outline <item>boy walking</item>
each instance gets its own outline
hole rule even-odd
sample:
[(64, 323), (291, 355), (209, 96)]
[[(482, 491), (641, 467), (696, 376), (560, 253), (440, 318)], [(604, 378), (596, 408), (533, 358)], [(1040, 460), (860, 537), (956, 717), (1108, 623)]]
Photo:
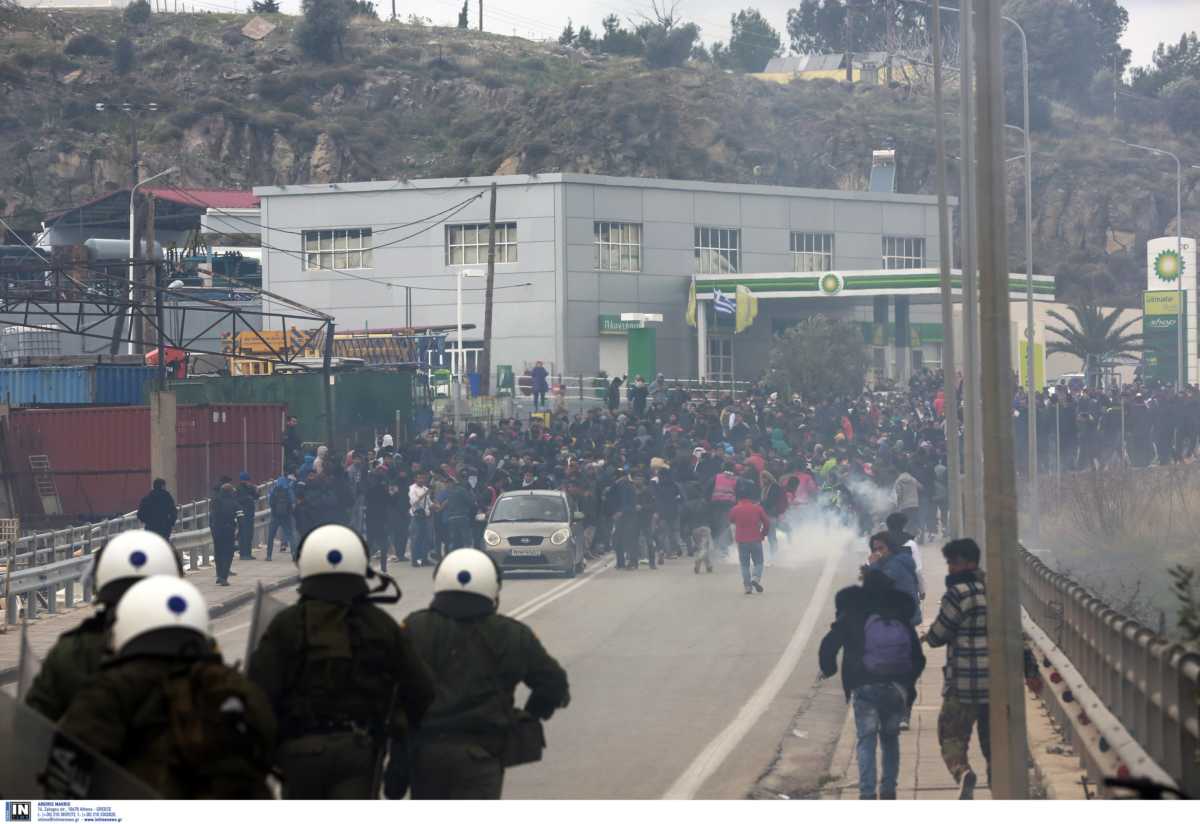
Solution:
[[(892, 580), (881, 571), (868, 568), (863, 571), (863, 585), (844, 588), (835, 595), (836, 619), (820, 644), (819, 659), (822, 678), (837, 674), (837, 652), (842, 651), (842, 683), (847, 699), (853, 705), (857, 738), (856, 748), (860, 799), (875, 799), (888, 800), (895, 799), (900, 760), (899, 737), (901, 720), (915, 698), (915, 683), (923, 671), (926, 663), (918, 638), (909, 620), (913, 607), (912, 597), (895, 589)], [(876, 760), (877, 743), (882, 756), (882, 772), (877, 783)]]
[(770, 520), (762, 506), (751, 499), (749, 490), (743, 489), (738, 491), (738, 501), (729, 512), (728, 519), (734, 529), (734, 537), (738, 547), (738, 552), (745, 594), (763, 593), (761, 581), (763, 573), (763, 548), (762, 543), (771, 528)]
[(980, 548), (972, 539), (958, 539), (950, 542), (942, 549), (949, 571), (939, 613), (925, 637), (931, 647), (948, 646), (944, 671), (943, 701), (938, 720), (938, 734), (943, 760), (959, 788), (959, 799), (972, 799), (978, 778), (969, 763), (967, 754), (973, 727), (978, 727), (980, 747), (987, 761), (990, 784), (990, 738), (988, 681), (989, 667), (987, 636), (987, 603), (984, 574), (979, 568)]

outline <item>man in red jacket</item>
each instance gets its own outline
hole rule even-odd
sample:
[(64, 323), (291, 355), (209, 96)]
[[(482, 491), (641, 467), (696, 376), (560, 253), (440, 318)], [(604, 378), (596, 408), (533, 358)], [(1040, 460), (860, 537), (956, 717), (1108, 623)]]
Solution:
[[(730, 511), (728, 517), (734, 529), (734, 537), (738, 547), (738, 552), (745, 594), (763, 591), (761, 580), (763, 573), (763, 550), (762, 543), (771, 528), (769, 517), (761, 505), (751, 499), (744, 490), (739, 490), (737, 503)], [(750, 567), (753, 562), (753, 573)]]

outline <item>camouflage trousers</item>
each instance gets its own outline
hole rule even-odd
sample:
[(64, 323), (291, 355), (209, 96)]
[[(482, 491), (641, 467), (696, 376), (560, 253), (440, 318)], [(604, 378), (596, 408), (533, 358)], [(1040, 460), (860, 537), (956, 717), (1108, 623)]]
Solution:
[(973, 728), (977, 726), (981, 751), (988, 762), (987, 772), (990, 778), (990, 738), (989, 705), (962, 702), (954, 696), (944, 696), (938, 719), (938, 739), (943, 760), (956, 783), (970, 766), (968, 758), (969, 746)]

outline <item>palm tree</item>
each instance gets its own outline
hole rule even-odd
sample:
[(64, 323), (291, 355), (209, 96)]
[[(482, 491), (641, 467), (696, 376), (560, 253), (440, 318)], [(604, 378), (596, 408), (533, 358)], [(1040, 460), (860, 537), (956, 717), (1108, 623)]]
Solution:
[(1072, 305), (1068, 308), (1074, 319), (1068, 319), (1056, 311), (1048, 311), (1047, 315), (1061, 323), (1062, 327), (1048, 327), (1047, 331), (1058, 336), (1061, 340), (1047, 342), (1046, 354), (1063, 353), (1074, 355), (1083, 361), (1087, 384), (1090, 388), (1095, 385), (1094, 377), (1102, 366), (1116, 361), (1131, 360), (1145, 348), (1142, 334), (1127, 331), (1141, 319), (1136, 317), (1118, 324), (1121, 309), (1114, 309), (1106, 314), (1099, 306), (1085, 304), (1080, 306)]

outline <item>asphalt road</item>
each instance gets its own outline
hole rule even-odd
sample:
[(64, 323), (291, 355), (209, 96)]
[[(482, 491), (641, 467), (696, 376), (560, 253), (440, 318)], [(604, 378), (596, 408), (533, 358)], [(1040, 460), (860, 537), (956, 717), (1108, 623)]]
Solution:
[[(695, 575), (689, 558), (670, 561), (658, 570), (622, 571), (598, 562), (575, 580), (511, 575), (504, 580), (501, 610), (530, 624), (569, 674), (573, 703), (548, 722), (545, 760), (507, 772), (504, 794), (506, 798), (563, 799), (743, 798), (771, 763), (803, 696), (817, 676), (816, 647), (832, 617), (832, 594), (851, 580), (862, 554), (845, 533), (814, 528), (786, 547), (764, 576), (765, 594), (744, 595), (736, 561), (718, 562), (714, 573)], [(389, 568), (404, 590), (404, 600), (389, 609), (398, 619), (427, 604), (432, 594), (431, 569)], [(215, 621), (213, 629), (229, 660), (243, 658), (251, 613), (245, 608)], [(277, 593), (277, 598), (295, 598), (294, 593)]]

